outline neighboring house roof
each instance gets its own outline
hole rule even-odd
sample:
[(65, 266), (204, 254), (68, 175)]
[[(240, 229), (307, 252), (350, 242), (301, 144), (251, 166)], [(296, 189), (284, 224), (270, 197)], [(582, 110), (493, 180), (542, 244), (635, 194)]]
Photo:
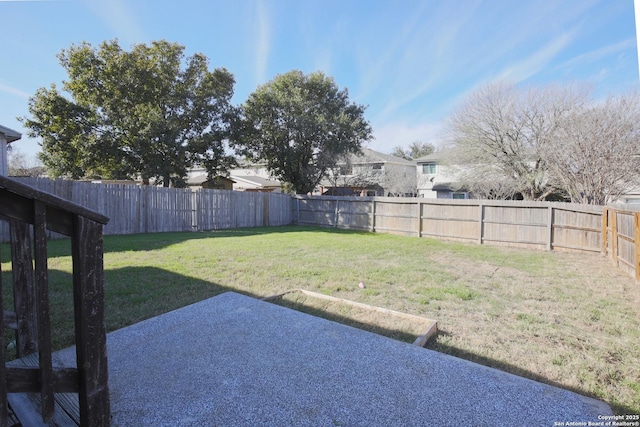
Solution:
[(437, 162), (443, 160), (448, 151), (449, 150), (442, 150), (435, 152), (425, 156), (416, 159), (414, 160), (418, 163), (422, 163)]
[(280, 187), (282, 186), (281, 182), (264, 178), (256, 175), (249, 176), (233, 176), (233, 180), (237, 183), (243, 183), (253, 185), (253, 186), (266, 188), (273, 187)]
[(361, 148), (362, 154), (353, 154), (351, 157), (351, 163), (376, 163), (380, 162), (385, 163), (393, 163), (412, 166), (415, 166), (415, 162), (391, 155), (382, 153), (368, 148)]
[(4, 126), (0, 125), (0, 133), (4, 134), (7, 142), (10, 143), (16, 141), (20, 139), (22, 135), (18, 132)]
[[(192, 177), (188, 178), (187, 183), (187, 185), (194, 186), (202, 185), (203, 184), (209, 180), (207, 175), (205, 174), (201, 174), (203, 175), (199, 175)], [(236, 182), (232, 179), (227, 177), (218, 177), (227, 180), (233, 183), (235, 183)]]

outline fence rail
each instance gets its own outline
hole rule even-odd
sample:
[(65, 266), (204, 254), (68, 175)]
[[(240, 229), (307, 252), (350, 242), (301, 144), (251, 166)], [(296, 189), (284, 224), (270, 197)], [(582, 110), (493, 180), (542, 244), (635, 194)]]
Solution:
[[(128, 234), (175, 231), (202, 231), (244, 227), (273, 226), (292, 224), (291, 209), (292, 200), (290, 196), (277, 193), (261, 193), (203, 189), (197, 190), (116, 184), (101, 184), (64, 180), (52, 180), (40, 178), (19, 178), (20, 182), (76, 203), (109, 217), (111, 221), (104, 227), (104, 234)], [(0, 221), (0, 241), (8, 241), (8, 226)], [(49, 238), (54, 235), (49, 231)]]

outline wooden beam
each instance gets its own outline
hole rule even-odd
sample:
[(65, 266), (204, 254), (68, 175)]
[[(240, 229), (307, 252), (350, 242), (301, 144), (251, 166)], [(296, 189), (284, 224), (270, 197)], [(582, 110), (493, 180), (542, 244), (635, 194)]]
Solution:
[(79, 371), (79, 388), (78, 393), (81, 425), (89, 427), (110, 425), (110, 402), (109, 398), (105, 316), (102, 225), (81, 216), (76, 216), (74, 220), (74, 233), (72, 241), (75, 332), (77, 364)]
[[(40, 375), (40, 369), (36, 367), (10, 366), (6, 368), (6, 393), (40, 393), (39, 379)], [(52, 388), (55, 392), (77, 392), (79, 379), (78, 370), (74, 368), (57, 368), (52, 370), (52, 374), (51, 378)]]
[(7, 329), (10, 329), (17, 330), (17, 322), (16, 313), (11, 311), (5, 310), (3, 310), (3, 327)]
[[(5, 325), (4, 327), (5, 320), (4, 309), (3, 314), (0, 318), (0, 427), (7, 427), (8, 417), (7, 392), (6, 387), (5, 346), (4, 333)], [(2, 274), (1, 262), (0, 264), (0, 309), (3, 309), (3, 297)]]
[(0, 175), (0, 188), (3, 197), (18, 196), (28, 201), (39, 200), (43, 202), (49, 207), (75, 215), (80, 215), (105, 225), (109, 220), (107, 217), (70, 201), (57, 196), (21, 183), (15, 180)]
[(39, 377), (41, 400), (41, 408), (43, 421), (48, 422), (53, 418), (55, 405), (52, 372), (52, 351), (49, 294), (46, 226), (46, 205), (40, 201), (34, 201), (34, 247), (35, 269), (35, 295), (37, 311), (37, 325), (39, 360)]

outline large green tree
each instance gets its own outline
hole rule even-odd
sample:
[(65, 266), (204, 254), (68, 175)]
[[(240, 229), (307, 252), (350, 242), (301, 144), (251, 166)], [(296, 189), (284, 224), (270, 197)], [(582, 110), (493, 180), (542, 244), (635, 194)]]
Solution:
[(350, 102), (347, 89), (339, 89), (334, 80), (319, 72), (307, 75), (295, 70), (276, 77), (252, 93), (242, 108), (242, 116), (234, 138), (236, 147), (248, 157), (265, 161), (269, 170), (282, 181), (290, 184), (297, 193), (302, 194), (312, 192), (327, 173), (344, 154), (359, 152), (363, 143), (371, 138), (371, 127), (364, 117), (365, 107)]
[(195, 163), (205, 166), (210, 177), (225, 170), (234, 160), (226, 154), (225, 146), (229, 133), (229, 125), (235, 112), (230, 103), (233, 92), (234, 78), (226, 69), (208, 70), (208, 59), (201, 54), (185, 57), (184, 46), (164, 41), (135, 45), (130, 52), (123, 50), (116, 41), (102, 43), (98, 49), (85, 42), (62, 51), (58, 56), (69, 77), (63, 84), (63, 89), (70, 97), (60, 93), (55, 85), (40, 89), (30, 101), (30, 112), (33, 117), (23, 119), (30, 135), (42, 139), (42, 160), (52, 176), (120, 178), (139, 176), (145, 182), (154, 179), (167, 187), (172, 180), (179, 180), (185, 176), (188, 168)]

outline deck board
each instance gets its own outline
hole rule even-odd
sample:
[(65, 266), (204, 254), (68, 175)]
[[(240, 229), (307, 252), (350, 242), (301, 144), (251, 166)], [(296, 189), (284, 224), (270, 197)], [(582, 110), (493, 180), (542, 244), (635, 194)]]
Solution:
[[(44, 423), (41, 414), (41, 397), (40, 393), (8, 393), (7, 399), (14, 416), (23, 426), (36, 427), (78, 427), (80, 424), (79, 410), (77, 393), (56, 393), (54, 396), (55, 403), (54, 408), (54, 415), (52, 419), (49, 423)], [(38, 355), (35, 353), (8, 363), (8, 366), (17, 366), (34, 367), (38, 366)]]

